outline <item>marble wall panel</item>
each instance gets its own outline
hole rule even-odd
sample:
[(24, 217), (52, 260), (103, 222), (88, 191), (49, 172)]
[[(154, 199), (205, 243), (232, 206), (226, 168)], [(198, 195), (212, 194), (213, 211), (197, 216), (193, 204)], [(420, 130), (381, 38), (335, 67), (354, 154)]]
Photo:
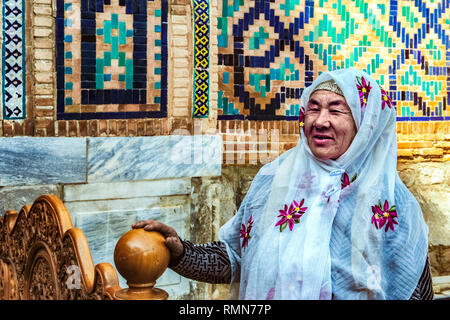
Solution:
[(190, 179), (187, 178), (183, 179), (172, 179), (149, 181), (131, 181), (104, 183), (95, 183), (67, 185), (64, 186), (64, 202), (79, 201), (115, 199), (122, 199), (142, 197), (161, 196), (171, 195), (190, 194)]
[(140, 180), (184, 177), (205, 176), (219, 176), (221, 172), (222, 152), (222, 144), (221, 137), (212, 135), (186, 136), (171, 136), (120, 138), (88, 138), (88, 182), (104, 182)]
[(13, 138), (0, 138), (0, 186), (31, 185), (56, 184), (59, 183), (77, 183), (86, 182), (86, 138), (47, 138), (15, 137)]

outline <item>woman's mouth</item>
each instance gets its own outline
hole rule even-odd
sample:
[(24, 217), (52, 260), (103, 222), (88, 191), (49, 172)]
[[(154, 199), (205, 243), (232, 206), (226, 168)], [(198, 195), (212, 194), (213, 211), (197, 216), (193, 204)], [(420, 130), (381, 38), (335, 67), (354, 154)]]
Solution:
[(312, 137), (315, 144), (318, 145), (322, 145), (327, 143), (333, 140), (334, 139), (330, 136), (322, 135), (315, 135)]

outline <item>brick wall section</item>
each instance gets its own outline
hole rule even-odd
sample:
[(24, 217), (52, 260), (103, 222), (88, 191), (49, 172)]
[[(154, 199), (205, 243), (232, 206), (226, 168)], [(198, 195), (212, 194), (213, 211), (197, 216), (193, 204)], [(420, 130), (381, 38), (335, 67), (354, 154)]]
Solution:
[[(27, 91), (27, 119), (19, 121), (0, 121), (0, 136), (50, 136), (71, 137), (94, 136), (143, 136), (177, 134), (221, 134), (223, 138), (223, 163), (230, 165), (255, 164), (264, 164), (296, 145), (298, 138), (298, 129), (296, 121), (217, 121), (218, 68), (217, 63), (217, 19), (219, 2), (215, 0), (210, 1), (211, 26), (210, 31), (210, 113), (208, 119), (192, 120), (193, 64), (193, 52), (194, 48), (192, 10), (191, 0), (170, 0), (168, 26), (169, 59), (168, 68), (168, 117), (163, 119), (87, 120), (56, 120), (55, 26), (56, 6), (55, 0), (34, 0), (27, 3), (26, 13)], [(450, 122), (397, 122), (398, 146), (398, 158), (400, 162), (443, 161), (450, 161)]]

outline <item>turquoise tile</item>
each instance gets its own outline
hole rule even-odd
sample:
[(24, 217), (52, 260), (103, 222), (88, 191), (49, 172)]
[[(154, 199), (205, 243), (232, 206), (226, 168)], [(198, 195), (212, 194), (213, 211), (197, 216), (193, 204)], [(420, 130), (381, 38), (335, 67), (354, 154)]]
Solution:
[(119, 44), (126, 44), (126, 26), (125, 22), (119, 22)]
[(124, 82), (126, 79), (125, 74), (119, 74), (119, 81), (120, 81)]
[(104, 89), (104, 74), (102, 73), (100, 74), (96, 74), (96, 89)]
[(72, 52), (70, 51), (66, 51), (65, 54), (65, 59), (72, 59)]
[(110, 44), (112, 40), (111, 39), (111, 21), (107, 21), (109, 20), (105, 21), (104, 22), (104, 43)]
[(229, 73), (227, 72), (223, 72), (223, 82), (224, 84), (228, 84), (229, 82)]
[(65, 90), (73, 90), (73, 83), (71, 82), (66, 82), (65, 85)]
[(66, 97), (65, 100), (65, 105), (72, 105), (73, 103), (73, 101), (71, 97)]
[(154, 58), (154, 59), (160, 61), (158, 60), (162, 60), (162, 55), (159, 53), (155, 53)]
[(100, 58), (97, 58), (96, 61), (96, 73), (98, 74), (102, 74), (103, 76), (104, 70), (104, 60)]
[(125, 52), (119, 52), (119, 59), (118, 66), (122, 66), (121, 67), (125, 66), (126, 54)]
[(70, 43), (72, 42), (72, 35), (65, 35), (64, 37), (64, 41)]
[(97, 28), (96, 33), (98, 36), (104, 35), (103, 34), (104, 30), (101, 28)]
[(64, 73), (67, 74), (72, 74), (72, 68), (70, 67), (65, 67)]
[(119, 40), (117, 36), (113, 36), (112, 39), (111, 55), (111, 59), (118, 59), (119, 57)]
[(161, 68), (154, 68), (154, 74), (159, 75), (161, 74)]
[(104, 66), (111, 66), (111, 52), (107, 51), (105, 51), (104, 54)]
[(161, 17), (162, 11), (158, 9), (156, 9), (155, 12), (155, 16), (157, 17)]
[(118, 15), (117, 13), (112, 13), (111, 16), (111, 28), (113, 29), (117, 29), (119, 28), (119, 24)]

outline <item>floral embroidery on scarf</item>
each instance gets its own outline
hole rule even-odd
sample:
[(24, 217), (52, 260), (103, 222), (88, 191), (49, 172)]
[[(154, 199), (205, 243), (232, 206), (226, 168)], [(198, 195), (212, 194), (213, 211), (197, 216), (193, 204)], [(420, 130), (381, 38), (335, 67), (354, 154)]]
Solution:
[(358, 77), (357, 75), (357, 88), (359, 92), (359, 95), (361, 104), (361, 108), (365, 107), (366, 106), (369, 94), (372, 87), (370, 86), (370, 82), (366, 82), (366, 81), (364, 77)]
[(250, 238), (250, 233), (254, 221), (252, 220), (252, 216), (251, 214), (246, 227), (243, 223), (241, 226), (240, 233), (240, 238), (243, 239), (242, 244), (242, 248), (244, 248), (244, 249), (248, 246), (248, 242), (251, 237)]
[(295, 200), (291, 203), (289, 207), (286, 205), (284, 206), (284, 210), (279, 210), (280, 215), (276, 216), (281, 218), (275, 225), (275, 227), (280, 226), (280, 233), (288, 226), (292, 232), (294, 225), (300, 222), (300, 217), (305, 213), (308, 208), (306, 207), (301, 207), (304, 203), (304, 199), (302, 199), (299, 205)]
[(393, 219), (397, 218), (396, 205), (392, 205), (390, 208), (387, 200), (385, 200), (383, 208), (380, 200), (378, 205), (372, 206), (372, 210), (373, 214), (372, 218), (371, 223), (374, 224), (377, 229), (381, 229), (386, 224), (385, 231), (386, 233), (389, 228), (394, 232), (394, 225), (399, 223)]
[(343, 173), (343, 174), (341, 178), (341, 189), (343, 189), (348, 186), (357, 179), (357, 174), (354, 175), (350, 180), (348, 175), (346, 174), (348, 173)]
[(382, 100), (382, 109), (383, 111), (386, 105), (390, 108), (393, 106), (393, 103), (390, 97), (389, 96), (387, 91), (385, 91), (380, 85)]

